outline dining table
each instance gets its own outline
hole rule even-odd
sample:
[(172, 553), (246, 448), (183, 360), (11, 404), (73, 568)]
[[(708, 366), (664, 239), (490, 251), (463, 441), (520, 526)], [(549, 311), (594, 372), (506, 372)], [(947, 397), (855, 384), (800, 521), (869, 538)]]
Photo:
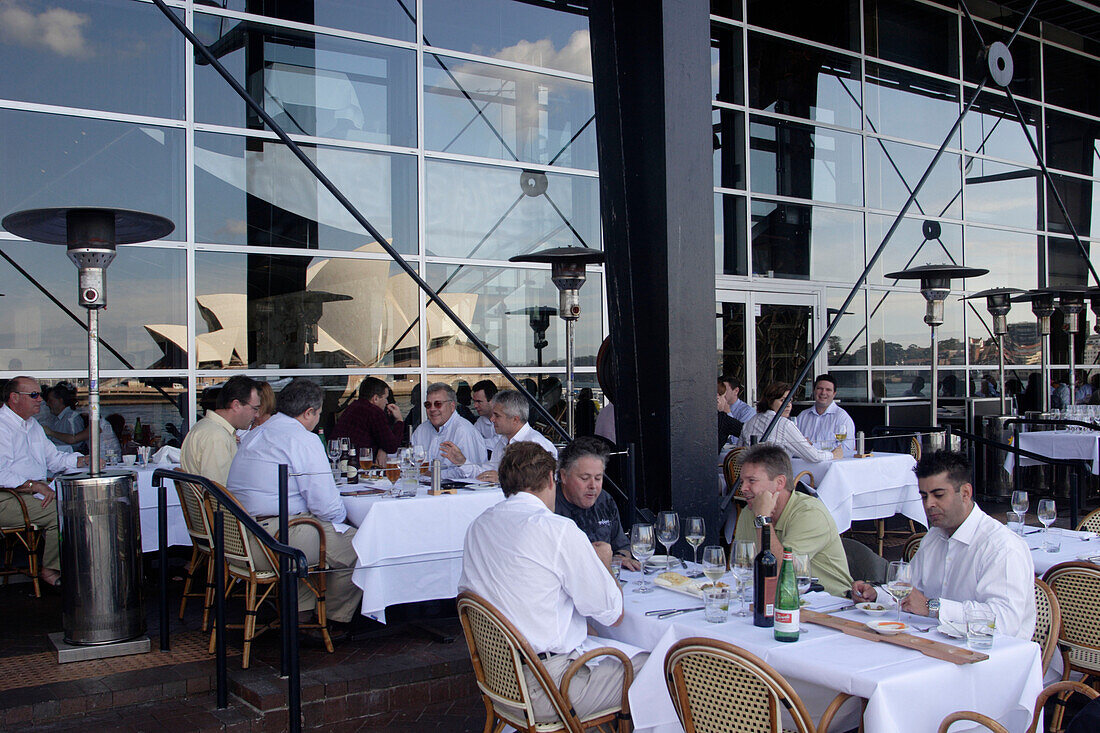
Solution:
[[(343, 496), (348, 522), (358, 527), (352, 543), (358, 557), (352, 580), (363, 591), (362, 614), (385, 624), (385, 608), (397, 604), (451, 598), (457, 595), (462, 568), (462, 554), (467, 528), (480, 514), (505, 498), (499, 486), (471, 484), (451, 494), (429, 495), (427, 486), (420, 485), (414, 497), (396, 498), (387, 494)], [(340, 486), (345, 492), (352, 487)]]
[(916, 476), (913, 471), (917, 461), (910, 454), (875, 452), (866, 457), (855, 457), (819, 462), (809, 462), (799, 458), (792, 458), (793, 475), (797, 476), (804, 471), (809, 471), (813, 478), (813, 486), (836, 523), (838, 532), (843, 533), (849, 529), (853, 521), (887, 518), (899, 513), (927, 527), (927, 520), (919, 494)]
[[(1026, 431), (1019, 433), (1019, 448), (1054, 459), (1073, 459), (1087, 461), (1093, 474), (1100, 475), (1100, 431), (1057, 430)], [(1007, 458), (1004, 466), (1011, 476), (1014, 470), (1016, 455), (1011, 453)], [(1022, 467), (1040, 465), (1039, 461), (1021, 456), (1018, 463)]]
[[(846, 693), (866, 701), (862, 728), (869, 733), (925, 733), (936, 730), (942, 718), (957, 710), (975, 710), (997, 719), (1010, 730), (1024, 730), (1030, 720), (1033, 704), (1043, 685), (1040, 650), (1036, 643), (998, 634), (985, 660), (962, 665), (923, 655), (920, 651), (856, 637), (803, 620), (800, 638), (794, 644), (775, 641), (772, 629), (753, 626), (752, 615), (737, 616), (737, 601), (731, 602), (731, 616), (723, 623), (707, 623), (701, 610), (662, 620), (644, 615), (646, 611), (665, 608), (688, 608), (701, 605), (697, 599), (659, 587), (644, 595), (632, 592), (640, 573), (624, 572), (624, 617), (616, 627), (596, 626), (599, 636), (648, 649), (651, 655), (628, 690), (634, 730), (645, 733), (674, 733), (683, 731), (668, 693), (663, 666), (668, 649), (677, 641), (694, 636), (727, 641), (763, 659), (789, 681), (816, 721), (837, 693)], [(816, 593), (810, 606), (843, 618), (866, 621), (870, 618), (845, 600)], [(932, 629), (935, 624), (928, 618), (903, 614), (902, 619), (918, 630), (913, 632), (955, 646), (965, 646), (965, 641), (949, 638)], [(846, 730), (859, 725), (860, 701), (847, 700), (842, 707), (831, 729)], [(951, 728), (953, 732), (972, 729), (962, 725)]]
[[(1027, 543), (1033, 559), (1036, 575), (1041, 577), (1053, 566), (1064, 562), (1081, 561), (1100, 565), (1100, 537), (1094, 532), (1081, 532), (1055, 527), (1045, 530), (1041, 527), (1024, 527), (1023, 539)], [(1047, 531), (1060, 547), (1057, 551), (1047, 551), (1046, 546)]]

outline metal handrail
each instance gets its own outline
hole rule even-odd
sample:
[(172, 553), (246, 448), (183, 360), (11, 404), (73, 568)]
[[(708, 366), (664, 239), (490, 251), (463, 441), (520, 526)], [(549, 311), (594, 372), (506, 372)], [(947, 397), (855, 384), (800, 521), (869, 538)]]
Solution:
[[(168, 573), (167, 568), (167, 493), (165, 479), (192, 483), (201, 486), (217, 503), (213, 518), (212, 557), (209, 561), (215, 563), (215, 625), (217, 704), (219, 708), (228, 708), (228, 686), (226, 657), (224, 515), (226, 510), (267, 549), (279, 556), (280, 580), (281, 674), (288, 679), (288, 731), (298, 733), (301, 729), (300, 671), (298, 661), (297, 623), (298, 609), (296, 579), (307, 577), (308, 561), (302, 550), (276, 540), (223, 489), (205, 477), (165, 468), (157, 468), (153, 474), (153, 485), (157, 489), (160, 622), (160, 651), (169, 651), (169, 616), (167, 598)], [(280, 536), (286, 539), (288, 526), (287, 495), (288, 470), (286, 465), (279, 465)]]

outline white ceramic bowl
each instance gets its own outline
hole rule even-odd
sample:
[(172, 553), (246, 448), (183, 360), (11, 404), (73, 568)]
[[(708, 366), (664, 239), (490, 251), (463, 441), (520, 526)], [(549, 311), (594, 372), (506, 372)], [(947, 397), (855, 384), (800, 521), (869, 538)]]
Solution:
[(908, 631), (909, 627), (905, 622), (901, 622), (894, 620), (872, 620), (865, 623), (866, 626), (876, 632), (885, 635), (894, 635)]
[(856, 608), (868, 615), (875, 617), (884, 615), (890, 609), (886, 606), (875, 602), (865, 602), (856, 604)]
[(127, 454), (122, 457), (123, 463), (128, 466), (134, 465), (136, 461), (136, 456), (133, 454)]

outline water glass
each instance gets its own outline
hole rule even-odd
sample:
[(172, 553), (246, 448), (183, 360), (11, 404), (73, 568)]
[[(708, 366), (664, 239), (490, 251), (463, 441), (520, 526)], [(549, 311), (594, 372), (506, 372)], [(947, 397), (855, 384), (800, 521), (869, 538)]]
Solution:
[(623, 559), (621, 556), (616, 555), (611, 558), (610, 567), (611, 572), (616, 581), (619, 581), (622, 567)]
[(753, 566), (756, 553), (755, 541), (736, 540), (732, 549), (731, 562), (732, 571), (738, 583), (740, 606), (737, 616), (747, 616), (746, 601), (746, 591), (750, 589), (753, 572)]
[(677, 512), (667, 511), (663, 511), (659, 513), (657, 521), (657, 537), (660, 543), (665, 546), (666, 556), (666, 573), (671, 569), (671, 547), (678, 541), (680, 533), (679, 519)]
[(792, 553), (792, 558), (793, 568), (795, 572), (798, 591), (800, 595), (804, 594), (809, 590), (811, 583), (811, 578), (810, 559), (808, 554), (804, 553)]
[(1016, 490), (1012, 492), (1011, 503), (1013, 512), (1017, 517), (1017, 525), (1015, 529), (1016, 533), (1022, 536), (1024, 531), (1024, 527), (1026, 520), (1026, 516), (1029, 506), (1029, 497), (1027, 492), (1022, 490)]
[(967, 645), (969, 649), (976, 651), (986, 651), (992, 648), (995, 628), (995, 618), (992, 612), (984, 609), (970, 609), (965, 612)]
[(729, 612), (729, 604), (730, 600), (729, 589), (724, 587), (711, 586), (703, 590), (704, 608), (704, 617), (707, 622), (714, 623), (722, 623), (728, 620)]
[(1044, 551), (1051, 553), (1056, 553), (1061, 550), (1062, 538), (1061, 530), (1047, 528), (1044, 532), (1042, 546)]

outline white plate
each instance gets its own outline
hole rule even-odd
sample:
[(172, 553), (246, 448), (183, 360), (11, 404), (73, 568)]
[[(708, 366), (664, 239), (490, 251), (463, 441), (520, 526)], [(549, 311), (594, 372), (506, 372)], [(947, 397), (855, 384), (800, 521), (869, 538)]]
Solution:
[(867, 602), (856, 604), (856, 607), (862, 612), (871, 616), (880, 616), (884, 614), (890, 609), (886, 606), (882, 604)]
[(874, 620), (865, 622), (866, 626), (876, 632), (885, 635), (894, 635), (908, 631), (909, 627), (905, 622), (901, 622), (894, 620)]
[(938, 626), (936, 630), (943, 635), (953, 639), (965, 639), (966, 637), (965, 632), (961, 631), (954, 626), (941, 621), (940, 625)]

